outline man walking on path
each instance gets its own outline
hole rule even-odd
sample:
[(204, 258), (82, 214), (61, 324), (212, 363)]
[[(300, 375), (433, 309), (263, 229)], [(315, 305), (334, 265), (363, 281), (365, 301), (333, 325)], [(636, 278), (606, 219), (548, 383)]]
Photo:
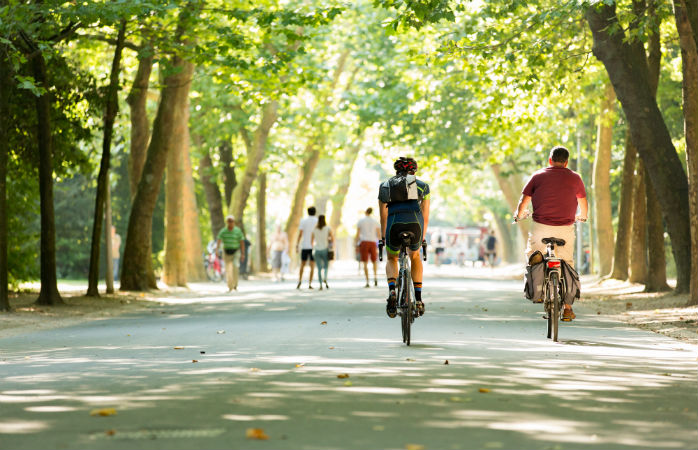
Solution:
[(245, 238), (241, 229), (235, 225), (235, 219), (231, 214), (226, 217), (227, 225), (218, 233), (217, 240), (216, 253), (218, 253), (222, 241), (223, 244), (226, 278), (229, 292), (237, 289), (239, 273), (239, 267), (240, 261), (245, 261)]
[(363, 265), (366, 282), (365, 287), (369, 287), (368, 261), (369, 257), (373, 265), (373, 270), (374, 286), (377, 286), (377, 242), (380, 237), (380, 224), (374, 219), (371, 216), (373, 209), (369, 207), (365, 212), (365, 216), (357, 222), (357, 231), (355, 239), (355, 245), (359, 247), (360, 259)]
[(306, 262), (309, 262), (310, 268), (309, 289), (313, 289), (312, 284), (315, 263), (314, 261), (312, 245), (312, 234), (313, 230), (317, 225), (319, 219), (315, 216), (316, 212), (316, 208), (312, 206), (307, 209), (308, 216), (300, 221), (299, 226), (299, 232), (296, 244), (297, 249), (300, 245), (300, 252), (301, 262), (299, 272), (299, 280), (297, 285), (297, 289), (300, 289), (302, 281), (304, 269)]
[[(526, 217), (526, 208), (530, 202), (533, 207), (533, 225), (529, 235), (526, 252), (527, 260), (536, 249), (545, 255), (546, 246), (541, 239), (553, 237), (565, 240), (565, 246), (556, 246), (555, 251), (556, 256), (566, 261), (570, 267), (574, 267), (573, 255), (575, 236), (574, 224), (576, 220), (586, 222), (588, 209), (585, 187), (580, 175), (567, 168), (569, 156), (569, 151), (564, 147), (558, 146), (551, 150), (549, 158), (549, 166), (534, 173), (524, 188), (518, 205), (514, 214), (517, 221)], [(570, 304), (565, 303), (562, 320), (569, 321), (574, 319), (575, 315)], [(576, 215), (577, 207), (581, 213)]]

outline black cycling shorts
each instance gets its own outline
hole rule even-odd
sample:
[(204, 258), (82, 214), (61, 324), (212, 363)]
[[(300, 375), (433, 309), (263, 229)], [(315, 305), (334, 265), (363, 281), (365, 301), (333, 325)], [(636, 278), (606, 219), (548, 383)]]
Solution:
[(411, 241), (408, 248), (412, 251), (418, 251), (421, 246), (423, 238), (423, 217), (421, 212), (410, 212), (407, 211), (389, 214), (386, 226), (386, 247), (390, 253), (398, 253), (401, 245), (400, 233), (405, 231), (413, 233), (414, 237)]
[(314, 261), (313, 253), (313, 249), (302, 249), (301, 252), (301, 259), (302, 261), (306, 261), (311, 260), (309, 261)]

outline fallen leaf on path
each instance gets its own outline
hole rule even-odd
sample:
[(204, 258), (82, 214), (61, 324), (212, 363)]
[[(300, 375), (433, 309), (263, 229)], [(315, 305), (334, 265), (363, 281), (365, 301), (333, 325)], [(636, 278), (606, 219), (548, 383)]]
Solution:
[(334, 349), (335, 347), (334, 346), (330, 346), (329, 349)]
[(424, 450), (424, 445), (418, 444), (407, 444), (405, 447), (406, 450)]
[(112, 435), (116, 434), (116, 430), (112, 429), (105, 431), (105, 434), (109, 436), (114, 436)]
[(265, 433), (263, 429), (259, 428), (247, 428), (246, 431), (246, 439), (268, 440), (269, 436)]
[(178, 350), (184, 349), (184, 347), (182, 346), (176, 346), (174, 347), (173, 348), (173, 349)]
[(412, 362), (416, 361), (415, 359), (411, 358), (406, 358), (406, 361)]
[(348, 387), (353, 385), (353, 383), (349, 380), (348, 380), (344, 383), (345, 384), (343, 385)]
[(300, 364), (296, 364), (295, 367), (298, 368), (302, 367), (306, 364), (302, 363), (298, 363)]
[(481, 393), (489, 393), (490, 391), (490, 389), (486, 388), (479, 388), (478, 392), (479, 391)]
[(118, 414), (115, 408), (104, 408), (102, 409), (95, 409), (90, 412), (91, 417), (92, 416), (100, 416), (104, 417)]
[(224, 330), (219, 330), (215, 333), (220, 334), (224, 334), (227, 332)]
[(339, 374), (338, 373), (337, 378), (343, 379), (346, 378), (349, 378), (349, 374), (345, 373), (341, 373), (343, 374)]
[(597, 311), (597, 315), (601, 315), (601, 311)]
[(322, 320), (321, 325), (327, 325), (327, 321), (323, 321)]
[(259, 372), (259, 370), (261, 369), (257, 368), (254, 367), (249, 370), (252, 372)]
[(449, 365), (449, 361), (447, 360), (445, 360), (444, 365)]
[(628, 308), (632, 307), (632, 302), (627, 302), (626, 304), (626, 308)]
[(200, 354), (204, 354), (207, 352), (203, 351), (200, 351)]
[(193, 363), (198, 363), (198, 360), (193, 359), (192, 362)]

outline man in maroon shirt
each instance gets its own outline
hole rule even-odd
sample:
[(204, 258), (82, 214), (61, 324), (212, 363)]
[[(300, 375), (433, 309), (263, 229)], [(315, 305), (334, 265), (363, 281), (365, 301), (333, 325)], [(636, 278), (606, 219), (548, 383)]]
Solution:
[[(546, 245), (542, 243), (542, 239), (548, 237), (554, 237), (565, 240), (566, 244), (555, 248), (556, 256), (566, 261), (570, 266), (574, 267), (573, 255), (575, 235), (574, 230), (574, 221), (587, 221), (588, 206), (584, 184), (580, 176), (568, 168), (569, 151), (564, 147), (559, 146), (552, 149), (549, 158), (549, 166), (534, 173), (524, 188), (515, 215), (515, 221), (526, 217), (526, 208), (530, 202), (533, 207), (533, 225), (529, 235), (526, 252), (527, 258), (536, 250), (545, 253)], [(575, 317), (570, 304), (564, 304), (563, 320), (570, 321)]]

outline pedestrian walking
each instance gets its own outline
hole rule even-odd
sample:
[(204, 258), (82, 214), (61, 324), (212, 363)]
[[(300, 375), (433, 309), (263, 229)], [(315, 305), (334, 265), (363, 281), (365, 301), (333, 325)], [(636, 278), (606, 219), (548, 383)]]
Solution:
[(113, 280), (117, 280), (119, 269), (120, 257), (121, 237), (116, 231), (116, 227), (112, 225), (111, 230), (112, 235), (111, 240), (112, 249), (113, 271)]
[(323, 281), (326, 289), (329, 289), (327, 281), (329, 262), (329, 256), (330, 248), (334, 240), (332, 232), (330, 228), (326, 223), (326, 219), (324, 215), (320, 215), (318, 218), (317, 226), (313, 229), (311, 237), (311, 244), (314, 249), (314, 256), (318, 272), (318, 279), (320, 286), (319, 290), (323, 290)]
[(282, 230), (281, 224), (277, 224), (275, 232), (271, 235), (268, 252), (272, 263), (272, 273), (274, 281), (284, 281), (283, 274), (281, 271), (283, 264), (283, 253), (288, 251), (288, 237), (286, 232)]
[(363, 265), (365, 278), (365, 287), (370, 287), (369, 282), (368, 261), (371, 260), (373, 267), (373, 272), (374, 286), (377, 286), (377, 243), (380, 237), (380, 223), (371, 217), (373, 209), (369, 207), (365, 212), (365, 216), (357, 222), (357, 231), (355, 239), (355, 245), (359, 247), (360, 260)]
[(216, 252), (218, 252), (222, 243), (223, 244), (225, 268), (228, 291), (237, 290), (240, 261), (245, 259), (245, 238), (241, 229), (235, 225), (235, 217), (229, 214), (226, 218), (226, 226), (219, 231), (217, 238)]
[(312, 280), (314, 273), (315, 263), (313, 255), (312, 240), (312, 231), (317, 225), (319, 219), (315, 216), (316, 212), (316, 208), (312, 206), (307, 209), (308, 216), (299, 222), (299, 232), (296, 244), (296, 248), (300, 248), (300, 254), (301, 262), (299, 272), (299, 278), (297, 286), (297, 289), (300, 289), (303, 277), (303, 274), (306, 262), (310, 265), (309, 289), (313, 289), (312, 284)]
[(489, 234), (485, 241), (485, 258), (489, 267), (493, 268), (495, 264), (497, 256), (496, 249), (497, 240), (494, 233), (494, 230), (490, 230)]

